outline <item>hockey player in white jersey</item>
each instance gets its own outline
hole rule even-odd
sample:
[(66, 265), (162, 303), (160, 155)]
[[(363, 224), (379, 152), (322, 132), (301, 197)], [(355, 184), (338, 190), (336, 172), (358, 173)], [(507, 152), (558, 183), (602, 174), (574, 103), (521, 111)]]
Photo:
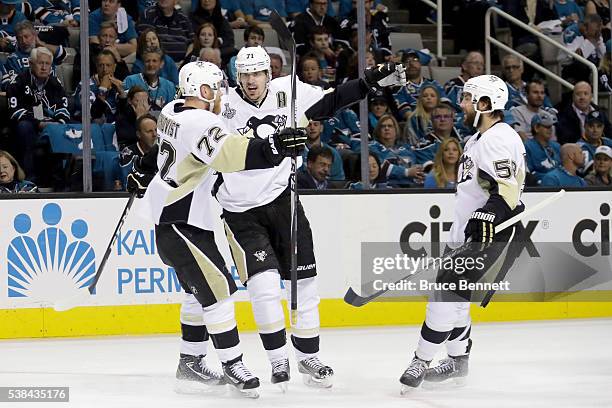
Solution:
[[(290, 374), (284, 319), (281, 301), (281, 279), (290, 296), (290, 192), (288, 187), (292, 161), (285, 159), (278, 167), (260, 170), (250, 170), (220, 175), (216, 196), (222, 206), (227, 238), (241, 280), (247, 287), (259, 333), (272, 367), (271, 381), (285, 390)], [(236, 63), (239, 86), (230, 90), (223, 98), (222, 117), (230, 129), (259, 138), (266, 138), (289, 125), (291, 111), (291, 76), (271, 80), (270, 58), (262, 47), (245, 47), (237, 54)], [(298, 252), (297, 259), (298, 289), (297, 324), (291, 327), (291, 339), (298, 362), (298, 368), (308, 386), (330, 387), (333, 370), (319, 360), (319, 300), (316, 278), (317, 271), (313, 249), (311, 229), (302, 207), (299, 203), (297, 209)], [(354, 80), (341, 85), (335, 91), (325, 92), (320, 88), (297, 81), (296, 117), (299, 127), (305, 127), (310, 119), (318, 119), (333, 116), (336, 111), (365, 97), (372, 87), (405, 84), (405, 74), (402, 66), (387, 63), (366, 72), (366, 80)], [(298, 168), (302, 159), (298, 155)]]
[[(524, 187), (525, 171), (525, 150), (520, 137), (511, 127), (503, 122), (503, 110), (508, 98), (508, 90), (504, 81), (493, 75), (483, 75), (468, 80), (464, 86), (461, 107), (465, 115), (464, 124), (475, 127), (477, 131), (467, 142), (459, 165), (454, 219), (450, 233), (450, 246), (459, 246), (465, 241), (474, 243), (466, 252), (475, 256), (485, 256), (485, 268), (464, 274), (451, 270), (438, 270), (438, 281), (456, 282), (460, 280), (477, 281), (484, 278), (484, 274), (496, 276), (502, 268), (507, 271), (517, 257), (509, 248), (515, 233), (513, 226), (496, 235), (494, 227), (524, 209), (520, 199)], [(426, 384), (440, 383), (448, 381), (462, 382), (468, 374), (468, 361), (472, 342), (470, 338), (471, 324), (469, 310), (473, 292), (458, 293), (452, 301), (428, 302), (419, 342), (411, 363), (400, 378), (403, 394), (420, 385), (424, 380)], [(435, 367), (428, 368), (431, 361), (445, 343), (448, 356)]]
[[(250, 169), (270, 168), (282, 162), (285, 154), (304, 146), (305, 138), (297, 139), (291, 130), (265, 139), (254, 139), (229, 132), (215, 112), (219, 112), (223, 74), (215, 65), (204, 62), (192, 62), (183, 67), (179, 74), (179, 86), (183, 99), (178, 99), (168, 104), (162, 109), (157, 125), (159, 153), (145, 156), (129, 176), (128, 189), (146, 198), (156, 225), (156, 242), (159, 254), (164, 263), (173, 267), (184, 290), (194, 296), (198, 303), (186, 301), (181, 309), (181, 322), (191, 325), (194, 343), (201, 339), (201, 323), (206, 326), (222, 363), (225, 382), (255, 398), (259, 381), (243, 364), (235, 318), (232, 294), (236, 291), (235, 282), (225, 267), (225, 263), (215, 244), (213, 231), (214, 219), (218, 217), (211, 192), (215, 171), (229, 172)], [(210, 370), (206, 370), (203, 362), (182, 355), (179, 372), (184, 358), (183, 377), (196, 373), (211, 377), (211, 383), (216, 379)], [(146, 165), (151, 158), (156, 159), (156, 163)], [(160, 169), (150, 182), (150, 176)]]

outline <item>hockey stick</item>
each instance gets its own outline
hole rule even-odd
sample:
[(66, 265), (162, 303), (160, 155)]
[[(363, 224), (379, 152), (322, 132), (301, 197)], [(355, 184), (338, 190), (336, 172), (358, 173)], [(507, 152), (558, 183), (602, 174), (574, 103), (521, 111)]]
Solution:
[(55, 303), (54, 310), (59, 311), (64, 311), (72, 309), (78, 305), (94, 292), (99, 279), (110, 255), (118, 234), (126, 219), (130, 209), (134, 201), (136, 194), (131, 194), (125, 207), (104, 254), (91, 283), (88, 287), (79, 288), (79, 292), (75, 295)]
[[(293, 325), (297, 324), (297, 219), (298, 197), (296, 181), (297, 159), (295, 151), (291, 158), (290, 191), (291, 211), (291, 236), (290, 240), (291, 262), (291, 279), (290, 318)], [(270, 16), (270, 23), (272, 27), (277, 33), (281, 47), (289, 51), (292, 60), (291, 73), (291, 98), (290, 105), (291, 111), (290, 120), (291, 128), (295, 129), (297, 124), (296, 111), (296, 79), (297, 75), (296, 68), (296, 43), (290, 31), (276, 10), (273, 10)]]
[[(558, 200), (565, 194), (565, 190), (562, 189), (556, 193), (502, 223), (495, 227), (495, 233), (499, 233), (511, 226)], [(356, 307), (360, 307), (370, 302), (385, 293), (388, 289), (380, 290), (369, 296), (359, 296), (350, 286), (344, 297), (344, 301), (349, 304)], [(425, 266), (420, 269), (413, 272), (409, 275), (398, 280), (396, 283), (407, 280), (429, 269), (434, 263), (436, 259), (431, 259)], [(445, 257), (445, 259), (451, 258), (459, 253), (464, 251), (470, 243), (466, 243), (448, 253)]]

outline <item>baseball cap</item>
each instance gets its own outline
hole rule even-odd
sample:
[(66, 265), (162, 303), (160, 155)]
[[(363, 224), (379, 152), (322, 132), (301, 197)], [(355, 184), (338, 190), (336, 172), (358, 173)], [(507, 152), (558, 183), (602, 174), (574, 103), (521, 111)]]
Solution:
[(531, 121), (531, 126), (533, 127), (539, 124), (543, 125), (548, 127), (553, 125), (556, 124), (557, 120), (556, 116), (551, 113), (544, 111), (542, 111), (533, 116), (533, 117)]
[(612, 148), (606, 145), (600, 145), (595, 151), (595, 156), (597, 156), (599, 154), (603, 154), (607, 156), (611, 159), (612, 159)]
[(602, 124), (604, 124), (604, 118), (602, 112), (598, 111), (599, 110), (594, 110), (588, 114), (585, 120), (585, 124), (591, 123), (594, 122), (598, 122)]
[[(402, 57), (402, 62), (404, 62), (407, 57), (411, 55), (416, 56), (421, 64), (422, 65), (428, 65), (430, 62), (432, 58), (430, 54), (429, 55), (429, 50), (422, 50), (424, 51), (414, 49), (412, 48), (402, 49), (403, 54)], [(423, 52), (426, 51), (428, 52)]]

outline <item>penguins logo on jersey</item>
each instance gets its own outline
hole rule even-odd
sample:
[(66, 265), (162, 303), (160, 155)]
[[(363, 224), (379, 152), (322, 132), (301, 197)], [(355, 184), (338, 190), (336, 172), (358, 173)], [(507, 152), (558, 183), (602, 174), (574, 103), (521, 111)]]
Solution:
[(287, 119), (286, 115), (268, 115), (260, 119), (254, 116), (248, 119), (245, 127), (237, 129), (242, 136), (252, 130), (254, 136), (261, 138), (266, 138), (286, 126)]
[(460, 178), (458, 183), (461, 183), (468, 180), (472, 179), (471, 170), (473, 169), (474, 165), (473, 160), (468, 156), (464, 154), (461, 158), (459, 163), (461, 171)]

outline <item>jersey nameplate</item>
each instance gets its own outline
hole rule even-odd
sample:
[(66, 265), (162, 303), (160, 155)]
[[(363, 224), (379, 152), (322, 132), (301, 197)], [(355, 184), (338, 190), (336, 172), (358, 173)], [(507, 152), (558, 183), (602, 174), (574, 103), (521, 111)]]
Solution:
[(180, 127), (180, 124), (162, 114), (158, 118), (157, 128), (158, 132), (162, 133), (176, 140), (178, 131)]

